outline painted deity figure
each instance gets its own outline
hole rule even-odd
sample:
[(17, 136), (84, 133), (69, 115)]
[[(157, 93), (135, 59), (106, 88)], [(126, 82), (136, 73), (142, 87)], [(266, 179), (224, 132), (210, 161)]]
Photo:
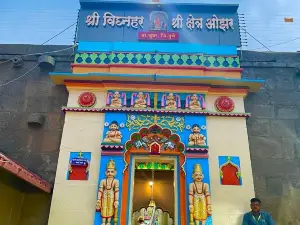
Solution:
[(141, 215), (138, 219), (138, 224), (141, 225), (145, 225), (144, 220), (142, 216)]
[(198, 124), (194, 124), (191, 129), (192, 133), (189, 135), (189, 139), (188, 146), (204, 146), (206, 145), (206, 141), (205, 141), (206, 139), (204, 135), (200, 134), (200, 132), (201, 130), (199, 125)]
[(202, 172), (202, 169), (200, 164), (195, 164), (194, 166), (192, 178), (193, 178), (194, 182), (189, 184), (189, 199), (190, 221), (190, 225), (199, 225), (201, 222), (201, 225), (205, 225), (207, 218), (212, 212), (210, 198), (209, 186), (208, 184), (203, 182), (204, 176)]
[(106, 132), (106, 136), (103, 141), (105, 143), (119, 143), (117, 144), (121, 143), (122, 135), (122, 134), (119, 130), (119, 126), (117, 121), (112, 121), (110, 125), (109, 126), (109, 131)]
[(122, 106), (122, 102), (120, 93), (117, 91), (113, 94), (113, 96), (111, 100), (110, 107), (117, 108), (123, 107)]
[(160, 29), (162, 24), (161, 23), (160, 18), (157, 16), (154, 21), (154, 25), (156, 29)]
[(139, 92), (135, 101), (134, 108), (145, 108), (147, 107), (146, 96), (141, 92)]
[(168, 94), (166, 102), (166, 107), (164, 108), (169, 109), (177, 109), (177, 106), (176, 97), (173, 93), (169, 93), (169, 96)]
[(100, 225), (111, 225), (111, 220), (114, 219), (114, 224), (116, 225), (117, 223), (118, 217), (117, 219), (118, 214), (119, 198), (119, 181), (115, 178), (117, 171), (116, 172), (115, 162), (111, 159), (108, 163), (106, 167), (106, 171), (105, 173), (106, 177), (107, 178), (100, 181), (100, 185), (98, 193), (98, 197), (96, 205), (96, 211), (100, 211), (102, 219), (102, 224)]
[(191, 97), (191, 101), (189, 103), (189, 108), (193, 110), (194, 109), (202, 109), (201, 106), (198, 95), (197, 94), (193, 94)]

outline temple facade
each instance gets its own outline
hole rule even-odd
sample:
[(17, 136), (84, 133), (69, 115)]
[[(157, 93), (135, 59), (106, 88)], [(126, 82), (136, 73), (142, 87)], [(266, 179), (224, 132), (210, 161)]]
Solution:
[(137, 225), (139, 220), (147, 224), (170, 225), (199, 225), (240, 224), (242, 216), (248, 210), (250, 198), (254, 197), (254, 189), (246, 122), (250, 114), (244, 111), (244, 98), (251, 92), (257, 92), (263, 84), (263, 80), (242, 79), (237, 48), (240, 44), (237, 5), (222, 5), (139, 3), (106, 2), (87, 0), (80, 0), (81, 8), (78, 19), (77, 40), (78, 46), (71, 73), (61, 72), (50, 73), (51, 78), (56, 85), (65, 85), (69, 93), (68, 104), (62, 108), (66, 115), (61, 144), (49, 220), (49, 225), (63, 224), (112, 225)]

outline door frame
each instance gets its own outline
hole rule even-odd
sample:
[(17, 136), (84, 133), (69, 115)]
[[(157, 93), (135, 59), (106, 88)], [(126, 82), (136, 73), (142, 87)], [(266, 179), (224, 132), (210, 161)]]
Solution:
[(131, 160), (129, 161), (131, 162), (130, 169), (130, 185), (129, 189), (130, 191), (130, 195), (128, 205), (129, 216), (128, 220), (128, 224), (131, 224), (133, 209), (133, 202), (134, 186), (135, 170), (135, 166), (136, 162), (140, 161), (147, 162), (161, 162), (165, 163), (172, 162), (174, 165), (174, 172), (173, 170), (174, 177), (173, 182), (174, 182), (173, 186), (174, 194), (174, 216), (173, 221), (174, 219), (174, 225), (178, 225), (179, 219), (178, 215), (179, 213), (179, 201), (180, 195), (179, 197), (180, 192), (179, 185), (179, 170), (178, 157), (174, 156), (149, 156), (133, 155)]

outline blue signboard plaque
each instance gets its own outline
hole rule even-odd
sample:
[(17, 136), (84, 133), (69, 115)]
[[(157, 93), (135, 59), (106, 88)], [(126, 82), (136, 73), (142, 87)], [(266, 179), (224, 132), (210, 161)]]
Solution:
[[(178, 38), (174, 38), (175, 41), (181, 43), (198, 43), (204, 45), (223, 45), (240, 46), (240, 38), (237, 9), (237, 5), (174, 4), (146, 3), (108, 2), (104, 2), (89, 0), (81, 0), (81, 9), (79, 14), (79, 18), (77, 38), (77, 42), (136, 42), (141, 41), (139, 34), (149, 32), (155, 36), (155, 32), (165, 33), (169, 32), (178, 34)], [(164, 41), (164, 38), (160, 38), (156, 41)]]

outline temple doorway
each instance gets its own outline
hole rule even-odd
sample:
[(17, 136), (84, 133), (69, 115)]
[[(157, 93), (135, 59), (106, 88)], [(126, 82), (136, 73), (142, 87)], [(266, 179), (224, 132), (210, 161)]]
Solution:
[(134, 174), (131, 186), (131, 203), (132, 201), (131, 225), (139, 225), (138, 220), (143, 219), (145, 224), (154, 225), (175, 225), (176, 212), (175, 208), (176, 204), (176, 181), (175, 183), (176, 175), (176, 158), (162, 158), (160, 156), (146, 157), (145, 158), (137, 157), (133, 161), (132, 170), (133, 168)]

